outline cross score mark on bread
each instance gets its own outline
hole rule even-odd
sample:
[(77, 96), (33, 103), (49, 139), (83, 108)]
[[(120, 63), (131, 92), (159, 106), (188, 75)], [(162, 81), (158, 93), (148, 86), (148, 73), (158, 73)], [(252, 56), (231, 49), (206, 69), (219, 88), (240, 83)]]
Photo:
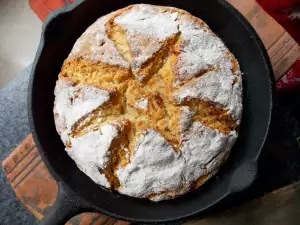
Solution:
[(150, 199), (156, 201), (173, 198), (198, 187), (215, 174), (226, 159), (236, 139), (242, 111), (242, 81), (238, 62), (222, 42), (209, 28), (204, 22), (184, 11), (174, 8), (140, 4), (127, 7), (100, 18), (84, 32), (75, 44), (69, 56), (63, 64), (55, 90), (55, 102), (54, 111), (56, 126), (68, 153), (80, 169), (98, 184), (131, 196)]

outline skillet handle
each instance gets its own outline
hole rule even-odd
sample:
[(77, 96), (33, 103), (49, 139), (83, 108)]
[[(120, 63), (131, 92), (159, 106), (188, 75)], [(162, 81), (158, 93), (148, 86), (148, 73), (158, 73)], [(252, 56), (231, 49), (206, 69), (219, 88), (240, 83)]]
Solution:
[(44, 218), (40, 221), (39, 225), (63, 225), (70, 219), (74, 216), (83, 212), (87, 208), (83, 206), (83, 202), (82, 201), (71, 189), (61, 182), (58, 182), (59, 188), (58, 195), (56, 200), (54, 204), (50, 208), (46, 209), (46, 212)]

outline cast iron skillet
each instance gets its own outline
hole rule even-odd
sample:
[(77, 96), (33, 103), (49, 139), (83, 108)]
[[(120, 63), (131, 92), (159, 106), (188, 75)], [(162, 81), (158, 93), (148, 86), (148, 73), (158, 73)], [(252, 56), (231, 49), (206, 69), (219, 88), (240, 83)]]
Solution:
[(273, 74), (267, 53), (260, 39), (253, 29), (241, 14), (225, 1), (221, 0), (200, 1), (188, 0), (152, 0), (148, 3), (160, 5), (169, 5), (184, 9), (204, 20), (218, 36), (220, 36), (239, 61), (243, 75), (244, 96), (243, 100), (244, 108), (239, 137), (226, 164), (217, 175), (213, 178), (202, 188), (176, 199), (155, 203), (148, 200), (138, 199), (110, 192), (97, 185), (78, 169), (74, 163), (64, 150), (64, 146), (55, 128), (53, 115), (54, 89), (58, 74), (64, 60), (68, 55), (76, 39), (99, 17), (127, 5), (144, 2), (136, 0), (109, 0), (105, 1), (93, 0), (79, 1), (79, 2), (67, 8), (59, 10), (50, 16), (45, 23), (39, 49), (34, 62), (29, 90), (29, 117), (34, 138), (43, 159), (52, 174), (59, 184), (59, 194), (56, 202), (44, 220), (43, 224), (62, 224), (75, 214), (86, 211), (96, 211), (123, 220), (139, 222), (168, 222), (183, 219), (202, 212), (231, 194), (247, 188), (255, 179), (257, 172), (257, 161), (267, 136), (271, 117), (272, 105)]

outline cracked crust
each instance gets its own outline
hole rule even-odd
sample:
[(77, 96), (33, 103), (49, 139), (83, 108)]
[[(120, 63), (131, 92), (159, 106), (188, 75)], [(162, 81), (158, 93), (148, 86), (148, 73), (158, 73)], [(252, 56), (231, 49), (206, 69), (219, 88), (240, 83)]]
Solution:
[(141, 4), (129, 6), (102, 17), (89, 27), (77, 41), (61, 69), (55, 90), (55, 101), (54, 112), (56, 126), (69, 154), (77, 164), (79, 168), (98, 184), (127, 195), (159, 201), (176, 197), (199, 187), (217, 172), (220, 166), (228, 157), (230, 150), (236, 139), (242, 111), (242, 80), (238, 62), (222, 42), (203, 21), (182, 10), (170, 7), (154, 6)]

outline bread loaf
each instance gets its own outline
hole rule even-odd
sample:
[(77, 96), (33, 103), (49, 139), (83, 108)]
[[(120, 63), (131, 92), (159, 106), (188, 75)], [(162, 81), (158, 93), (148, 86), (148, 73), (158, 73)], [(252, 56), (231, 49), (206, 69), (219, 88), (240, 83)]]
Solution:
[(228, 156), (231, 149), (237, 138), (237, 131), (241, 120), (242, 106), (242, 81), (241, 72), (237, 60), (224, 44), (203, 21), (182, 10), (176, 8), (139, 4), (129, 6), (102, 17), (89, 27), (76, 42), (70, 54), (63, 65), (56, 84), (54, 110), (56, 127), (66, 147), (66, 151), (82, 171), (98, 184), (126, 195), (139, 198), (148, 198), (154, 201), (170, 199), (197, 188), (214, 175)]

